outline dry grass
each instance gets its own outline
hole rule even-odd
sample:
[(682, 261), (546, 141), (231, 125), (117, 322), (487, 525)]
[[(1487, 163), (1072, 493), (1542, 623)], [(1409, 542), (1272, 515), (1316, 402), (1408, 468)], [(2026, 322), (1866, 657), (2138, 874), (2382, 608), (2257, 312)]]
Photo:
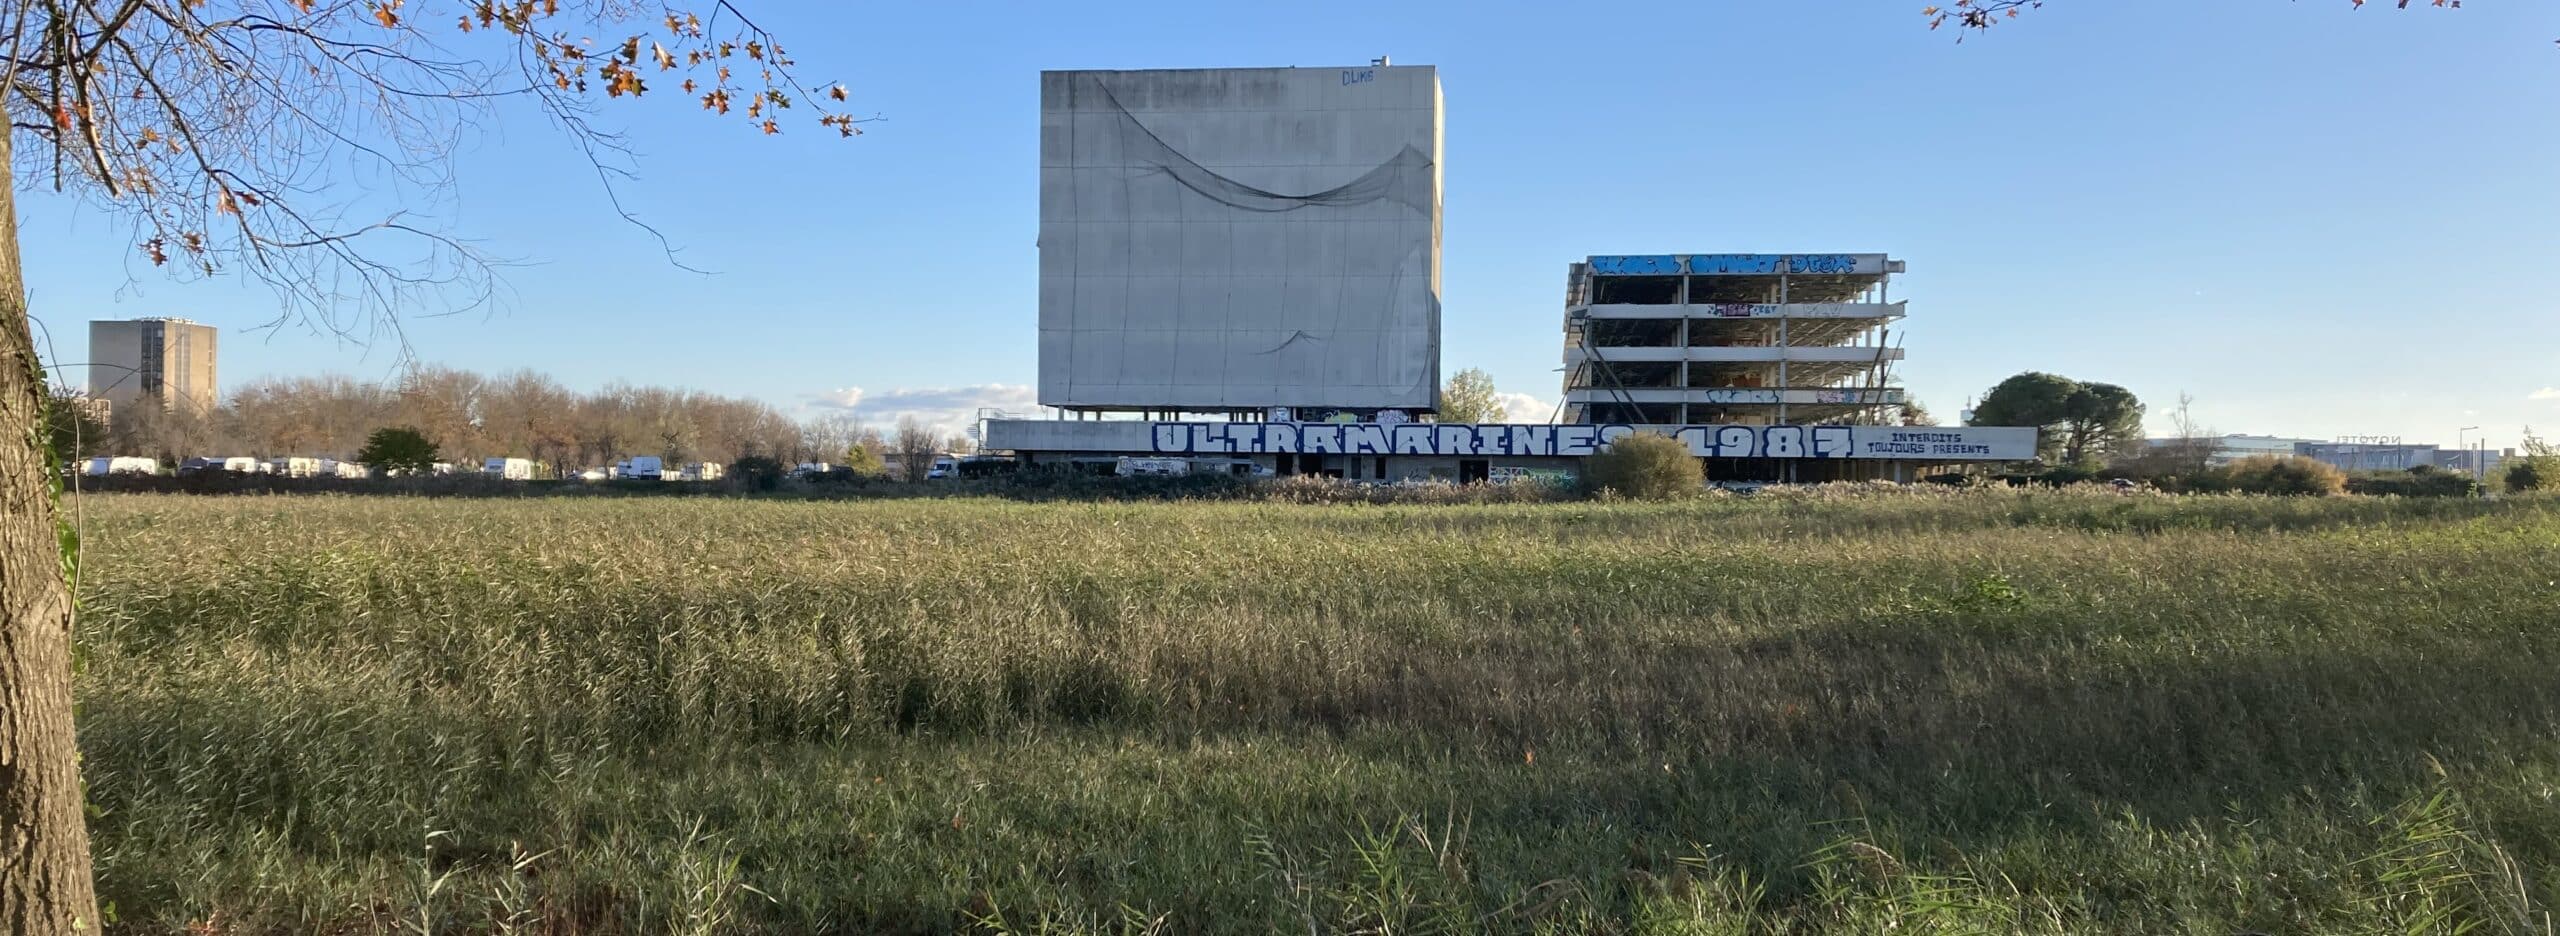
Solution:
[(91, 497), (80, 683), (103, 891), (128, 931), (307, 932), (1262, 932), (2272, 931), (2549, 932), (2560, 829), (2560, 501), (2196, 498), (1845, 488), (1666, 505), (1083, 504)]

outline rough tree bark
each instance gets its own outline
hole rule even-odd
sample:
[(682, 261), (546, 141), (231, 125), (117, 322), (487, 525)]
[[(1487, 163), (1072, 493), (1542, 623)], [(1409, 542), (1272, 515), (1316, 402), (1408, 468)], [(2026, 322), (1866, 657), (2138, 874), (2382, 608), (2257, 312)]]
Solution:
[(9, 126), (0, 119), (0, 437), (0, 552), (0, 725), (0, 933), (29, 936), (98, 931), (73, 717), (71, 635), (72, 606), (59, 550), (50, 463), (42, 442), (43, 377), (32, 340), (17, 233)]

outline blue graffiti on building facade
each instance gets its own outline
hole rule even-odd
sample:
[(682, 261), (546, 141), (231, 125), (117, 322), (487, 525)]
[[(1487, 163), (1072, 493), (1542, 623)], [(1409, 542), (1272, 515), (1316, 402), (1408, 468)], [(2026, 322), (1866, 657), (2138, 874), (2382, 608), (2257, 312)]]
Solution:
[(1860, 256), (1847, 254), (1773, 255), (1762, 254), (1694, 254), (1690, 255), (1606, 255), (1589, 257), (1591, 273), (1598, 275), (1616, 275), (1821, 274), (1852, 274), (1860, 272)]
[(1159, 423), (1152, 427), (1151, 439), (1155, 452), (1198, 454), (1290, 454), (1556, 457), (1587, 456), (1634, 430), (1626, 425), (1440, 424)]
[(1374, 81), (1377, 72), (1373, 67), (1363, 69), (1345, 69), (1341, 71), (1341, 84), (1345, 86)]
[[(1150, 426), (1153, 450), (1163, 454), (1320, 454), (1362, 456), (1404, 455), (1452, 457), (1578, 457), (1590, 455), (1636, 430), (1625, 424), (1434, 424), (1160, 423)], [(1858, 445), (1857, 427), (1829, 425), (1697, 425), (1681, 427), (1671, 433), (1699, 457), (1734, 458), (1829, 459), (1900, 454)], [(1947, 447), (1909, 452), (1913, 454), (1956, 454)]]
[(1674, 255), (1634, 255), (1630, 256), (1595, 256), (1590, 258), (1589, 263), (1593, 273), (1603, 275), (1677, 275), (1684, 272), (1681, 257)]

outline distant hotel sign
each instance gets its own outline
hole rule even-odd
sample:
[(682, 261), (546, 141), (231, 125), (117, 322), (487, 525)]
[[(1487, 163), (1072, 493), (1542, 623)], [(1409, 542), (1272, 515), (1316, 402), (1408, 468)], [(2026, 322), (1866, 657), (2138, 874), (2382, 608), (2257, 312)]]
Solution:
[(1886, 272), (1886, 257), (1882, 254), (1692, 254), (1688, 255), (1606, 255), (1589, 257), (1590, 272), (1599, 275), (1625, 275), (1814, 274), (1880, 274)]
[[(1637, 429), (1629, 425), (1439, 424), (1331, 424), (1172, 422), (1149, 426), (1153, 451), (1164, 454), (1329, 454), (1363, 456), (1404, 455), (1452, 457), (1585, 457)], [(1773, 426), (1691, 425), (1670, 431), (1700, 457), (2008, 461), (2035, 458), (2035, 429), (1999, 427), (1917, 428), (1882, 426)]]

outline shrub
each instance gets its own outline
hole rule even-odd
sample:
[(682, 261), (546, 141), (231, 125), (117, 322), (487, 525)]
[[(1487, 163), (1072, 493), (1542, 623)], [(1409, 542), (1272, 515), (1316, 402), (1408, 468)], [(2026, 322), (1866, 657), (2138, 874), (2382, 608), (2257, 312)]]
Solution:
[(2347, 479), (2345, 473), (2336, 467), (2313, 459), (2271, 455), (2260, 455), (2239, 460), (2215, 472), (2218, 488), (2234, 492), (2273, 495), (2331, 495), (2345, 492)]
[(736, 484), (748, 490), (759, 491), (772, 491), (777, 489), (786, 472), (786, 467), (777, 459), (765, 456), (744, 456), (730, 465), (729, 474)]
[(2466, 473), (2437, 470), (2434, 466), (2421, 465), (2404, 472), (2377, 472), (2349, 477), (2345, 489), (2350, 493), (2373, 495), (2391, 495), (2415, 497), (2469, 497), (2478, 494), (2479, 485)]
[(1702, 463), (1680, 441), (1659, 434), (1639, 433), (1619, 437), (1606, 450), (1589, 457), (1583, 480), (1587, 491), (1610, 490), (1623, 497), (1643, 499), (1666, 499), (1692, 496), (1702, 491), (1705, 476)]
[(441, 456), (436, 445), (415, 428), (402, 426), (380, 428), (371, 433), (355, 460), (373, 470), (388, 474), (427, 475)]
[(2512, 461), (2505, 470), (2504, 481), (2506, 489), (2511, 492), (2527, 492), (2560, 489), (2560, 464), (2552, 464), (2550, 459), (2539, 457), (2526, 457)]

